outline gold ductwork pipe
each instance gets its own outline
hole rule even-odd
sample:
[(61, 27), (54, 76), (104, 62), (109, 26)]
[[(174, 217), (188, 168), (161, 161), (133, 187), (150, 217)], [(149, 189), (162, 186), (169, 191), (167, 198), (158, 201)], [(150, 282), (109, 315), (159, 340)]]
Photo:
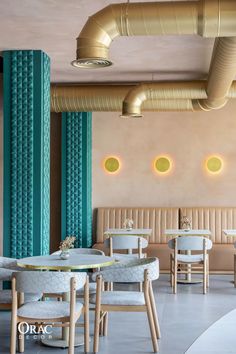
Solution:
[[(89, 85), (59, 85), (53, 84), (51, 87), (51, 111), (54, 112), (88, 111), (92, 111), (113, 112), (111, 111), (121, 112), (123, 100), (130, 90), (135, 88), (135, 85)], [(170, 98), (155, 100), (148, 100), (144, 103), (143, 110), (146, 111), (193, 111), (193, 108), (191, 99), (174, 99), (172, 95)]]
[(199, 100), (193, 102), (194, 107), (198, 106), (203, 110), (207, 111), (213, 109), (220, 109), (227, 103), (228, 99), (227, 95), (231, 87), (233, 81), (236, 75), (236, 37), (228, 37), (224, 38), (216, 38), (211, 63), (207, 82), (207, 86), (206, 91), (207, 95), (207, 99)]
[(206, 37), (231, 37), (236, 36), (236, 1), (230, 0), (199, 0), (201, 1), (157, 2), (133, 3), (126, 3), (112, 4), (106, 7), (89, 18), (82, 30), (77, 39), (77, 56), (71, 65), (84, 68), (96, 68), (108, 66), (112, 64), (108, 54), (110, 45), (115, 38), (119, 36), (180, 35), (197, 34)]
[[(98, 85), (63, 85), (51, 84), (51, 112), (58, 112), (85, 111), (121, 112), (122, 108), (122, 102), (128, 98), (131, 103), (131, 107), (135, 107), (135, 115), (141, 115), (141, 106), (143, 111), (188, 111), (201, 110), (193, 106), (192, 102), (198, 99), (204, 99), (207, 97), (206, 90), (207, 81), (177, 82), (155, 83), (132, 85), (128, 84)], [(236, 98), (236, 80), (232, 85), (227, 95), (227, 98)], [(133, 111), (127, 112), (127, 109), (123, 116), (132, 116)]]
[[(169, 82), (147, 83), (140, 84), (131, 89), (126, 96), (123, 102), (122, 112), (122, 116), (133, 117), (142, 117), (141, 109), (145, 106), (145, 103), (150, 101), (152, 102), (169, 99), (176, 100), (182, 100), (205, 99), (207, 98), (206, 89), (207, 82), (203, 81), (197, 81), (195, 82)], [(192, 112), (194, 109), (192, 106)]]

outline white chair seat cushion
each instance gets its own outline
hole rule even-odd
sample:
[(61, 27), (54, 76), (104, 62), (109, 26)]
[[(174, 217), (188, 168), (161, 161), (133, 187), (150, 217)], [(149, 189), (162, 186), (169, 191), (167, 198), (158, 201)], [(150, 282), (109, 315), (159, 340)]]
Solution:
[[(11, 304), (12, 301), (12, 297), (11, 290), (0, 290), (0, 304)], [(25, 294), (24, 295), (24, 302), (30, 302), (39, 300), (41, 298), (41, 294), (27, 293)]]
[(12, 272), (13, 274), (14, 270), (4, 268), (0, 268), (0, 281), (10, 281), (12, 277)]
[[(132, 260), (139, 259), (139, 255), (137, 253), (135, 254), (126, 254), (114, 253), (113, 256), (115, 259), (116, 260), (121, 261), (125, 261), (129, 260), (128, 261)], [(144, 258), (145, 256), (145, 254), (142, 254), (140, 258)]]
[[(96, 293), (96, 282), (93, 282), (89, 283), (89, 294), (93, 294)], [(77, 290), (76, 294), (79, 295), (83, 295), (84, 293), (84, 288), (80, 288), (82, 289)]]
[[(61, 301), (41, 301), (37, 302), (30, 302), (25, 304), (18, 309), (18, 316), (30, 318), (35, 319), (51, 319), (55, 318), (68, 317), (70, 314), (70, 304), (69, 302)], [(80, 312), (83, 306), (83, 304), (77, 301), (75, 309), (75, 312)]]
[[(144, 295), (142, 292), (128, 291), (106, 291), (101, 293), (101, 304), (106, 305), (144, 305), (145, 303)], [(96, 302), (96, 295), (91, 295), (90, 298), (90, 303), (95, 304)]]
[[(177, 260), (181, 262), (188, 263), (195, 263), (202, 262), (204, 258), (204, 255), (202, 254), (192, 255), (178, 254), (177, 256)], [(208, 255), (206, 255), (206, 258), (208, 258)]]

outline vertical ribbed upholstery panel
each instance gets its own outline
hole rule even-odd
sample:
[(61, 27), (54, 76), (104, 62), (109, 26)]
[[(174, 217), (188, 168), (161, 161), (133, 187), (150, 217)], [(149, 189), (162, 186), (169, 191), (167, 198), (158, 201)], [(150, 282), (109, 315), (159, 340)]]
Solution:
[(96, 242), (101, 244), (104, 240), (104, 232), (109, 228), (122, 228), (125, 218), (133, 219), (134, 223), (134, 228), (151, 228), (153, 232), (149, 239), (149, 243), (165, 243), (168, 241), (164, 235), (164, 230), (168, 228), (178, 228), (179, 222), (179, 208), (132, 208), (106, 207), (104, 208), (98, 208), (97, 217), (97, 223)]
[(186, 208), (180, 208), (180, 218), (185, 215), (190, 218), (191, 218), (192, 222), (192, 229), (210, 229), (211, 233), (212, 233), (211, 238), (212, 242), (220, 244), (232, 243), (236, 242), (234, 238), (225, 236), (222, 232), (223, 229), (236, 229), (236, 207), (195, 207), (191, 208), (190, 207)]

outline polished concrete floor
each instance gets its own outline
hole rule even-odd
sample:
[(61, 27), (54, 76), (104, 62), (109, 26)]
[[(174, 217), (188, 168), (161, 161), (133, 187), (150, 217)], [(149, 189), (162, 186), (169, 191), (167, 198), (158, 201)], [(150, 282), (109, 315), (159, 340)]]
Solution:
[[(230, 311), (236, 308), (236, 290), (232, 283), (232, 276), (215, 275), (210, 277), (210, 292), (206, 295), (202, 295), (202, 288), (200, 284), (190, 285), (178, 285), (178, 295), (173, 295), (170, 288), (167, 275), (161, 275), (159, 280), (154, 283), (154, 289), (158, 311), (162, 334), (162, 338), (159, 342), (160, 354), (184, 354), (191, 345), (207, 328), (224, 315)], [(108, 337), (104, 337), (100, 339), (100, 348), (99, 353), (104, 354), (143, 354), (152, 352), (152, 347), (146, 315), (145, 313), (111, 313), (109, 316), (109, 326)], [(10, 330), (10, 316), (9, 312), (0, 312), (0, 354), (9, 354)], [(32, 338), (26, 341), (25, 353), (37, 354), (40, 353), (44, 354), (67, 353), (67, 351), (62, 349), (56, 349), (43, 346), (40, 341)], [(83, 347), (79, 347), (75, 349), (75, 353), (83, 353)], [(91, 337), (93, 333), (93, 315), (91, 315)], [(236, 349), (234, 347), (231, 353), (236, 353)], [(207, 347), (203, 354), (208, 353)], [(228, 351), (220, 354), (228, 354)], [(118, 286), (123, 289), (123, 285)], [(92, 342), (91, 344), (91, 354), (92, 352)]]

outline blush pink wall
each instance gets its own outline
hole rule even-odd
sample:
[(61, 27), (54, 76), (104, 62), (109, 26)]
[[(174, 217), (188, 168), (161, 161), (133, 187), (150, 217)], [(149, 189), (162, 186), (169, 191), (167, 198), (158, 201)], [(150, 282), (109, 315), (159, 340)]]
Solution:
[[(136, 119), (127, 120), (119, 118), (118, 113), (93, 113), (93, 207), (106, 206), (236, 206), (236, 100), (231, 100), (225, 108), (219, 111), (188, 113), (146, 113), (143, 119)], [(153, 158), (161, 154), (167, 154), (171, 156), (174, 164), (172, 172), (165, 176), (157, 176), (152, 169)], [(221, 174), (213, 176), (206, 173), (203, 164), (205, 158), (212, 154), (218, 154), (222, 156), (224, 161), (224, 168)], [(121, 158), (122, 167), (118, 175), (107, 175), (102, 168), (102, 160), (109, 155), (115, 155)]]

